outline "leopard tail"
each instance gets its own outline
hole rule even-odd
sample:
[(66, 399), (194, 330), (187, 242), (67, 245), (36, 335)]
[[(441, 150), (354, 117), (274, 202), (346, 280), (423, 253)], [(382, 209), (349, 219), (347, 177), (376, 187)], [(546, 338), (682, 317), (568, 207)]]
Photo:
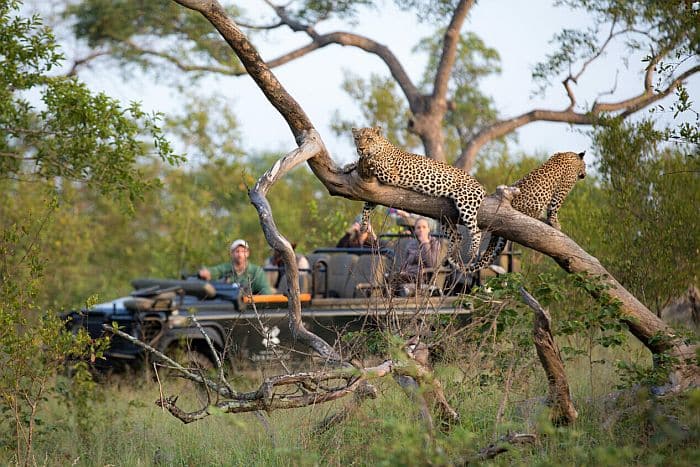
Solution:
[(464, 274), (471, 274), (487, 267), (492, 264), (495, 259), (501, 254), (505, 247), (507, 242), (505, 238), (498, 236), (492, 234), (486, 249), (479, 257), (476, 261), (471, 261), (466, 267), (461, 260), (458, 253), (454, 256), (452, 251), (457, 251), (453, 245), (459, 245), (459, 242), (453, 244), (453, 239), (461, 239), (461, 235), (457, 232), (458, 237), (454, 237), (450, 230), (450, 238), (449, 249), (447, 257), (448, 263), (454, 268)]

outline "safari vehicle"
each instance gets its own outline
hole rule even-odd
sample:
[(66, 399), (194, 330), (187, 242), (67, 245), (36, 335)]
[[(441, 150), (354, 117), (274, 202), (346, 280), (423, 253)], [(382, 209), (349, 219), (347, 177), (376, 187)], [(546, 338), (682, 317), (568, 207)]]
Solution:
[[(168, 355), (176, 354), (179, 349), (187, 349), (188, 361), (208, 367), (214, 360), (206, 335), (217, 352), (223, 355), (234, 367), (302, 356), (308, 349), (296, 347), (289, 330), (287, 297), (283, 294), (247, 296), (236, 284), (209, 282), (191, 278), (182, 280), (154, 279), (139, 279), (132, 281), (133, 291), (129, 296), (106, 302), (67, 316), (67, 325), (75, 330), (83, 326), (93, 338), (106, 335), (103, 325), (117, 324), (121, 330)], [(300, 272), (302, 319), (306, 328), (332, 343), (337, 343), (338, 338), (362, 330), (385, 328), (406, 332), (429, 332), (438, 321), (458, 325), (468, 319), (469, 310), (458, 293), (467, 291), (472, 284), (460, 283), (451, 269), (427, 270), (422, 284), (414, 295), (409, 297), (395, 297), (387, 288), (386, 278), (401, 262), (409, 236), (389, 235), (381, 238), (384, 247), (375, 250), (363, 248), (322, 248), (307, 256), (311, 269)], [(121, 337), (113, 335), (102, 366), (116, 369), (144, 364), (146, 351)], [(267, 270), (272, 283), (278, 283), (278, 291), (286, 290), (285, 276), (277, 281), (278, 270)], [(347, 348), (338, 345), (341, 352), (349, 352)], [(512, 259), (512, 250), (504, 256)]]

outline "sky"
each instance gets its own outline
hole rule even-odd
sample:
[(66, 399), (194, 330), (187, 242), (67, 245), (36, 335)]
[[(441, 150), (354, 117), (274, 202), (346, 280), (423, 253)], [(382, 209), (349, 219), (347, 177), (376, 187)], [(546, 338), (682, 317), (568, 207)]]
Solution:
[[(553, 7), (549, 1), (483, 0), (472, 9), (463, 29), (473, 31), (483, 39), (487, 46), (497, 49), (501, 56), (502, 73), (486, 79), (480, 84), (483, 92), (493, 98), (502, 118), (508, 118), (536, 108), (562, 110), (569, 104), (562, 85), (555, 85), (543, 96), (533, 96), (535, 86), (531, 78), (532, 67), (554, 48), (549, 42), (553, 34), (566, 27), (571, 28), (587, 24), (587, 18), (580, 13)], [(345, 118), (356, 119), (360, 125), (358, 108), (340, 87), (347, 70), (366, 79), (373, 73), (388, 75), (387, 67), (377, 58), (352, 47), (330, 46), (273, 70), (282, 84), (305, 110), (320, 133), (336, 162), (344, 164), (356, 158), (350, 135), (336, 137), (329, 128), (335, 110), (339, 110)], [(296, 147), (293, 138), (283, 119), (266, 100), (260, 91), (247, 76), (235, 78), (211, 78), (205, 86), (220, 91), (227, 97), (238, 119), (244, 148), (249, 151), (275, 150), (285, 153)], [(419, 82), (426, 59), (410, 52), (417, 41), (431, 33), (431, 25), (418, 23), (413, 14), (399, 11), (391, 1), (385, 1), (382, 9), (363, 16), (357, 25), (336, 22), (319, 27), (320, 32), (344, 30), (364, 35), (389, 47), (402, 63), (415, 83)], [(154, 81), (152, 76), (136, 76), (130, 80), (111, 70), (96, 66), (79, 74), (92, 87), (124, 101), (139, 100), (145, 109), (171, 113), (177, 111), (179, 103), (172, 91)], [(630, 70), (625, 69), (614, 49), (609, 56), (594, 64), (575, 88), (580, 103), (591, 102), (600, 94), (615, 88), (615, 93), (602, 100), (629, 97), (641, 91), (641, 75), (636, 69), (639, 57), (630, 57)], [(548, 154), (561, 151), (585, 151), (591, 146), (588, 137), (581, 133), (586, 127), (573, 128), (566, 124), (541, 122), (528, 125), (517, 131), (518, 140), (512, 147), (513, 152)], [(285, 31), (269, 35), (266, 41), (256, 40), (261, 55), (268, 60), (309, 41), (306, 36)], [(235, 2), (247, 10), (251, 19), (263, 23), (269, 23), (269, 7), (257, 0)], [(696, 76), (688, 84), (691, 97), (700, 95), (700, 79)]]

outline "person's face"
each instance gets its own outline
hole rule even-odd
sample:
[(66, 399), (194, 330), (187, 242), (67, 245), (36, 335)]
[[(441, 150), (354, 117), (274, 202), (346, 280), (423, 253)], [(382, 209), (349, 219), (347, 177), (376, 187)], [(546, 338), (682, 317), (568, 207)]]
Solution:
[(233, 250), (230, 250), (230, 255), (232, 263), (236, 266), (240, 267), (246, 264), (249, 254), (249, 250), (243, 246), (239, 246)]
[(416, 236), (418, 240), (422, 241), (426, 241), (429, 239), (430, 229), (428, 223), (422, 219), (417, 221), (414, 227), (414, 231)]

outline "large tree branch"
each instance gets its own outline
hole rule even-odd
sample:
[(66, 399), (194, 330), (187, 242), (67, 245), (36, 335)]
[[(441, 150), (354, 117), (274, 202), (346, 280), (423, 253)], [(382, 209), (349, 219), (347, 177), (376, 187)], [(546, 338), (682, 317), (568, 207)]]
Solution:
[(438, 66), (436, 71), (433, 88), (432, 99), (441, 105), (443, 113), (446, 109), (446, 105), (448, 86), (454, 64), (462, 26), (467, 15), (475, 3), (474, 0), (461, 0), (455, 9), (450, 22), (445, 32), (443, 42), (443, 47)]
[(502, 137), (523, 126), (538, 121), (560, 122), (578, 125), (593, 125), (601, 114), (609, 112), (620, 112), (621, 116), (626, 117), (666, 97), (670, 94), (689, 77), (700, 71), (700, 64), (683, 72), (674, 79), (663, 89), (655, 91), (653, 87), (646, 84), (643, 92), (631, 98), (616, 102), (606, 103), (595, 103), (586, 113), (578, 112), (570, 109), (561, 111), (540, 109), (533, 110), (515, 117), (497, 122), (479, 131), (473, 139), (466, 146), (454, 165), (465, 169), (472, 166), (478, 152), (484, 145), (493, 140)]

